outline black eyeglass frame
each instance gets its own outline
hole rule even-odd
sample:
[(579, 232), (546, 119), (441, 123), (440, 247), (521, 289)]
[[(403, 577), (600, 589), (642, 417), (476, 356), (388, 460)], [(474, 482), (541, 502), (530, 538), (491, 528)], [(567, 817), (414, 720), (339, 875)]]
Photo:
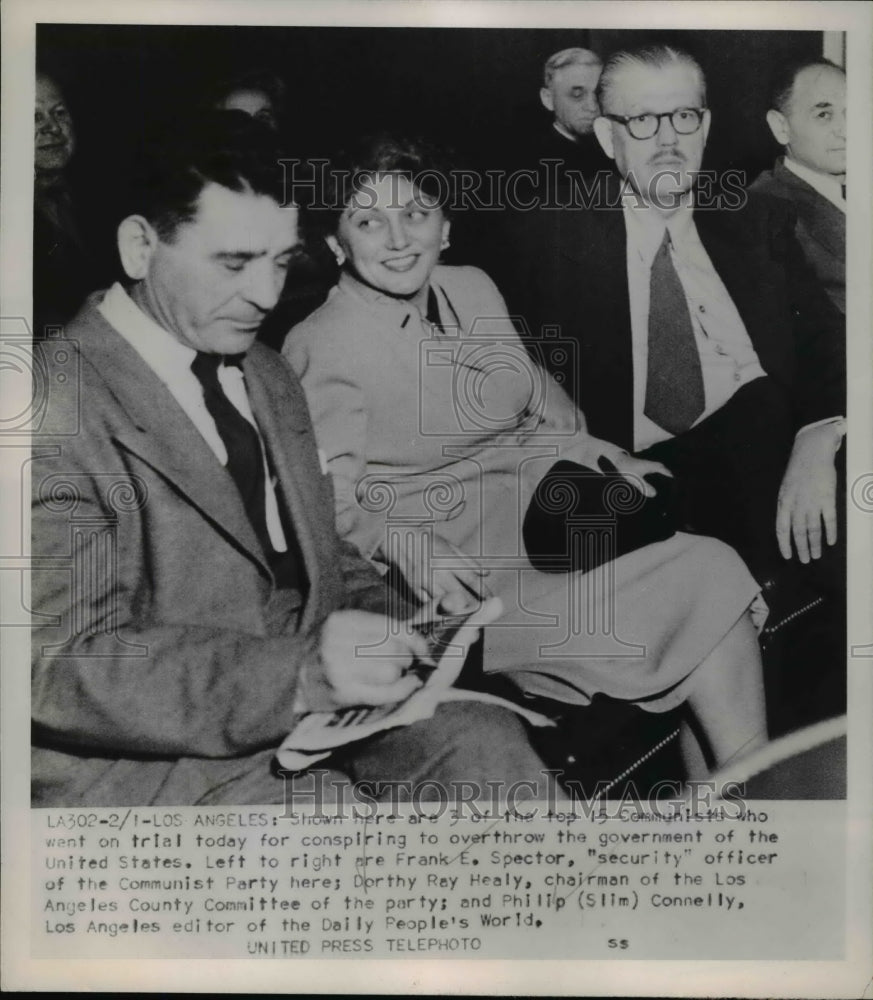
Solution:
[[(699, 131), (708, 108), (682, 107), (669, 112), (658, 113), (652, 112), (647, 112), (641, 115), (629, 116), (602, 113), (601, 117), (617, 122), (625, 127), (631, 137), (639, 141), (643, 141), (655, 137), (660, 130), (663, 118), (670, 118), (671, 125), (678, 135), (690, 135)], [(651, 133), (643, 136), (635, 135), (629, 123), (648, 117), (655, 118), (657, 127)], [(692, 111), (698, 116), (696, 126), (688, 132), (677, 128), (674, 116)]]

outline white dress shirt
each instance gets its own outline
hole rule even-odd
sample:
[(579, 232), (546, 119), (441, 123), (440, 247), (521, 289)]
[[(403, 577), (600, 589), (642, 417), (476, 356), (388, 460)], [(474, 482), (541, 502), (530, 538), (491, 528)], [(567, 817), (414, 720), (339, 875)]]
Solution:
[[(765, 374), (740, 316), (701, 242), (692, 217), (692, 206), (687, 204), (665, 221), (671, 240), (671, 258), (687, 299), (695, 340), (700, 356), (705, 396), (705, 407), (696, 424), (722, 407), (740, 387)], [(638, 451), (671, 437), (670, 433), (644, 415), (648, 359), (648, 327), (651, 265), (664, 236), (665, 218), (655, 210), (638, 205), (636, 197), (627, 197), (623, 207), (627, 238), (627, 266), (631, 316), (634, 404), (634, 450)]]
[[(140, 309), (118, 282), (107, 291), (98, 309), (106, 320), (137, 352), (173, 395), (222, 465), (227, 466), (227, 455), (225, 445), (205, 404), (202, 385), (190, 368), (197, 351), (182, 343)], [(218, 379), (228, 399), (240, 413), (258, 432), (265, 472), (265, 506), (266, 524), (271, 543), (276, 552), (287, 552), (287, 544), (281, 524), (275, 490), (275, 478), (271, 476), (263, 443), (248, 399), (243, 372), (239, 367), (221, 364), (218, 369)]]
[(842, 183), (836, 177), (816, 171), (791, 159), (787, 155), (783, 158), (785, 167), (810, 186), (844, 213), (846, 212), (846, 201), (842, 194)]

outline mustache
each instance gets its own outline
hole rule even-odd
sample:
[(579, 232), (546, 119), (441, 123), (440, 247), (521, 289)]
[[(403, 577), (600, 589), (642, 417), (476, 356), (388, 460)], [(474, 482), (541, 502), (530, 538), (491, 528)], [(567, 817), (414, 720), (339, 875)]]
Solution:
[(677, 148), (669, 150), (662, 150), (650, 157), (648, 164), (655, 165), (666, 160), (671, 161), (678, 160), (682, 162), (687, 162), (687, 158), (683, 152)]

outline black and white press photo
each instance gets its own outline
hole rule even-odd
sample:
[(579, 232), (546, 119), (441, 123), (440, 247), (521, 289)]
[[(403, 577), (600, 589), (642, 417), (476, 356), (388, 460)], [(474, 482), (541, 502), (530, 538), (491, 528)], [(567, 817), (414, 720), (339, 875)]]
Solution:
[[(365, 970), (379, 967), (381, 991), (620, 993), (860, 996), (869, 932), (869, 730), (871, 497), (869, 12), (840, 3), (799, 12), (788, 5), (403, 4), (202, 3), (185, 14), (165, 4), (4, 10), (3, 327), (4, 583), (6, 849), (18, 859), (7, 882), (7, 985), (23, 988), (180, 988), (172, 959), (210, 960), (182, 989), (369, 990)], [(533, 976), (533, 957), (557, 962), (555, 982)], [(629, 961), (647, 960), (649, 982), (633, 979)], [(137, 959), (121, 980), (112, 959)]]

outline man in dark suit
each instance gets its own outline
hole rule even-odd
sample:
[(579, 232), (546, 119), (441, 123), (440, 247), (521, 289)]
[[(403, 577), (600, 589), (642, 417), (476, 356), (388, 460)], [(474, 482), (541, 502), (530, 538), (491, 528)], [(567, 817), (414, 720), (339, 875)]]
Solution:
[(775, 79), (767, 121), (775, 138), (785, 149), (785, 155), (777, 159), (774, 168), (761, 174), (751, 186), (751, 190), (781, 198), (793, 204), (797, 217), (795, 234), (811, 267), (836, 306), (845, 314), (846, 126), (846, 77), (842, 69), (825, 58), (793, 63), (783, 67)]
[[(44, 343), (42, 354), (52, 392), (33, 460), (33, 551), (32, 798), (40, 806), (281, 803), (286, 789), (271, 769), (272, 756), (300, 710), (394, 703), (421, 683), (409, 664), (428, 655), (423, 638), (389, 616), (401, 611), (370, 564), (336, 536), (328, 476), (320, 466), (303, 392), (282, 358), (254, 341), (260, 322), (275, 303), (298, 240), (296, 208), (284, 206), (280, 173), (263, 125), (215, 112), (162, 148), (117, 232), (120, 259), (130, 283), (91, 296), (62, 339)], [(542, 780), (539, 763), (512, 713), (480, 705), (440, 707), (433, 719), (371, 739), (336, 760), (347, 776), (375, 781)]]
[(693, 193), (710, 125), (703, 72), (689, 55), (663, 46), (611, 56), (601, 74), (598, 93), (602, 113), (595, 123), (596, 136), (622, 177), (595, 189), (587, 205), (519, 214), (510, 243), (516, 256), (505, 287), (512, 307), (536, 331), (556, 328), (570, 350), (545, 350), (544, 357), (567, 359), (551, 367), (585, 413), (590, 432), (667, 466), (675, 474), (681, 519), (688, 528), (719, 537), (736, 547), (762, 584), (774, 578), (795, 551), (802, 563), (818, 560), (837, 537), (837, 477), (834, 462), (843, 438), (845, 405), (844, 338), (841, 318), (809, 274), (792, 233), (794, 222), (785, 202), (767, 198), (746, 199), (743, 192), (700, 183)]
[(553, 115), (550, 127), (544, 134), (536, 152), (540, 162), (547, 160), (560, 160), (558, 176), (565, 181), (567, 170), (576, 171), (584, 177), (609, 168), (609, 164), (594, 136), (593, 125), (599, 113), (596, 90), (602, 66), (601, 58), (591, 50), (574, 47), (555, 52), (545, 62), (540, 97), (543, 106)]

